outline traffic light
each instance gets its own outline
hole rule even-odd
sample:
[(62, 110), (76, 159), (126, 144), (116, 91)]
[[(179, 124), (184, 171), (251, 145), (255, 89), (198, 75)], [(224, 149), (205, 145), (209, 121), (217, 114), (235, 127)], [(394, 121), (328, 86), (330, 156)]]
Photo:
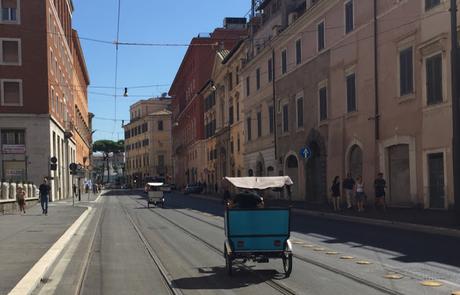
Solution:
[(57, 161), (58, 161), (56, 157), (53, 156), (50, 160), (50, 170), (52, 171), (56, 171), (57, 169)]

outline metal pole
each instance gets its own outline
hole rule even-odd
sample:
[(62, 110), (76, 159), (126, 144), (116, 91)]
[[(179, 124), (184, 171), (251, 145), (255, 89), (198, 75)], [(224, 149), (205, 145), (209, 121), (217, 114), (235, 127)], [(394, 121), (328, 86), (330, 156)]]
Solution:
[(459, 77), (460, 77), (458, 70), (459, 63), (458, 54), (459, 50), (457, 32), (457, 5), (456, 0), (451, 0), (451, 6), (450, 10), (451, 14), (451, 70), (452, 112), (453, 134), (453, 177), (454, 199), (454, 207), (458, 223), (460, 223), (460, 125), (460, 104), (458, 94)]

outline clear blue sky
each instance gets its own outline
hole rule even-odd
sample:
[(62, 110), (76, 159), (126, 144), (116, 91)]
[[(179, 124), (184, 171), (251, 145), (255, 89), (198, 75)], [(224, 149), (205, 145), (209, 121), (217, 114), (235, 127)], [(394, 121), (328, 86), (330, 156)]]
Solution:
[[(170, 1), (142, 0), (121, 0), (120, 42), (169, 43), (179, 43), (188, 44), (191, 39), (201, 33), (212, 32), (214, 28), (221, 27), (224, 17), (241, 17), (249, 12), (251, 0), (204, 0), (194, 1), (190, 0)], [(118, 76), (118, 87), (129, 87), (129, 98), (117, 97), (117, 119), (129, 119), (129, 105), (140, 99), (159, 95), (163, 92), (167, 92), (185, 53), (187, 47), (130, 47), (120, 46), (119, 51)], [(114, 45), (81, 40), (91, 81), (91, 85), (89, 89), (89, 109), (96, 117), (93, 122), (93, 129), (97, 130), (92, 139), (123, 139), (123, 133), (120, 122), (101, 120), (115, 118), (114, 92), (113, 88), (115, 84), (115, 49)], [(73, 17), (73, 27), (78, 30), (80, 37), (112, 41), (116, 40), (117, 16), (118, 0), (74, 0), (75, 10)], [(158, 86), (146, 88), (133, 88), (134, 86), (153, 85), (164, 85), (168, 86)], [(124, 90), (118, 89), (118, 95), (122, 95)]]

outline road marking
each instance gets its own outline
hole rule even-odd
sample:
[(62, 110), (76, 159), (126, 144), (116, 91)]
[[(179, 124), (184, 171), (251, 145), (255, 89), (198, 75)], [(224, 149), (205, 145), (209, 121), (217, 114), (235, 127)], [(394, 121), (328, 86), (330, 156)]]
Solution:
[(345, 256), (341, 256), (340, 259), (348, 260), (353, 259), (355, 258), (353, 256), (343, 255)]
[(335, 251), (329, 251), (325, 253), (328, 255), (336, 255), (339, 253)]
[(356, 263), (360, 265), (368, 265), (373, 264), (371, 262), (363, 260), (358, 261)]
[(395, 273), (391, 273), (387, 274), (383, 277), (387, 279), (393, 279), (391, 280), (398, 279), (402, 279), (403, 277), (402, 275)]
[(89, 207), (82, 214), (66, 231), (59, 239), (41, 258), (29, 271), (18, 283), (10, 292), (9, 295), (20, 295), (31, 294), (38, 285), (40, 281), (47, 272), (50, 267), (61, 253), (73, 237), (76, 232), (80, 226), (85, 220), (93, 208)]
[(426, 280), (419, 283), (421, 284), (421, 285), (429, 287), (437, 287), (442, 286), (442, 283), (438, 281), (434, 280)]
[(321, 247), (316, 247), (318, 248), (314, 248), (313, 250), (318, 252), (323, 251), (327, 250), (326, 249)]

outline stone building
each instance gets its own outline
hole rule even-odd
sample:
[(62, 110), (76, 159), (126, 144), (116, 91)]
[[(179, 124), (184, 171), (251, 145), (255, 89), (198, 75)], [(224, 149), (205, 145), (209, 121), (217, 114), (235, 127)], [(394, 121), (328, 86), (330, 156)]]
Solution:
[(246, 35), (245, 24), (247, 19), (235, 18), (225, 18), (223, 28), (217, 28), (210, 34), (206, 36), (200, 36), (193, 38), (180, 66), (168, 94), (173, 98), (173, 151), (174, 181), (180, 188), (190, 183), (202, 182), (206, 180), (205, 172), (206, 162), (204, 132), (204, 98), (201, 92), (211, 79), (215, 53), (219, 50), (232, 49), (238, 41)]
[[(372, 184), (378, 172), (383, 172), (387, 182), (387, 201), (390, 206), (449, 209), (453, 206), (452, 131), (449, 1), (379, 1), (375, 2), (362, 0), (325, 0), (306, 3), (305, 7), (288, 18), (292, 21), (270, 43), (274, 50), (276, 75), (275, 79), (277, 134), (277, 158), (281, 170), (296, 180), (294, 199), (310, 202), (323, 202), (328, 198), (330, 184), (335, 175), (343, 177), (350, 171), (354, 177), (362, 175), (369, 200), (373, 199), (374, 192)], [(299, 151), (308, 147), (312, 155), (307, 159), (303, 158)]]
[(125, 166), (127, 181), (130, 185), (141, 186), (150, 177), (158, 176), (171, 178), (172, 172), (172, 158), (171, 151), (172, 147), (171, 138), (171, 98), (163, 96), (161, 97), (138, 101), (130, 107), (131, 121), (127, 124), (123, 126), (125, 131), (125, 145), (126, 161)]
[[(87, 112), (86, 87), (89, 82), (84, 63), (84, 58), (71, 22), (74, 7), (71, 0), (37, 1), (10, 0), (1, 2), (2, 12), (0, 19), (0, 97), (0, 126), (1, 132), (0, 177), (5, 179), (27, 181), (41, 183), (44, 176), (52, 177), (51, 201), (71, 196), (71, 181), (69, 164), (76, 161), (78, 155), (82, 159), (88, 155), (91, 133), (87, 131), (89, 125)], [(50, 171), (49, 164), (51, 156), (58, 159), (57, 171)], [(78, 131), (74, 130), (78, 123)], [(82, 144), (77, 147), (77, 141)]]

